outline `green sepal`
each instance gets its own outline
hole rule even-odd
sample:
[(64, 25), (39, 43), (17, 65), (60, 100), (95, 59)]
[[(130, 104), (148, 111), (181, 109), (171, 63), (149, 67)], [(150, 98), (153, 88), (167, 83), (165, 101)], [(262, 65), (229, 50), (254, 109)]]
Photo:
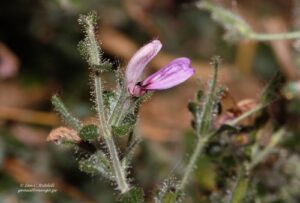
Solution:
[(198, 103), (194, 102), (189, 102), (188, 104), (188, 108), (191, 113), (194, 113), (200, 110), (200, 105)]
[(197, 95), (196, 93), (196, 98), (198, 102), (201, 102), (204, 96), (205, 96), (205, 92), (202, 90), (198, 90)]
[(182, 193), (176, 192), (167, 192), (164, 196), (162, 202), (163, 203), (176, 203), (181, 201), (180, 196), (181, 196), (180, 194)]
[(80, 136), (82, 140), (86, 141), (90, 141), (98, 138), (99, 134), (99, 130), (97, 126), (93, 124), (89, 125), (87, 125), (83, 126), (79, 132), (79, 136)]

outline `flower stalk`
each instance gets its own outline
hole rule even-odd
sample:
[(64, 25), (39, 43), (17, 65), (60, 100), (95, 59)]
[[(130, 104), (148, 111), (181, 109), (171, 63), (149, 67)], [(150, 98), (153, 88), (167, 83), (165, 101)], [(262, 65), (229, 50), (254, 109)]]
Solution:
[(214, 133), (209, 133), (210, 122), (212, 117), (212, 113), (214, 104), (214, 100), (217, 83), (218, 72), (218, 68), (220, 61), (219, 57), (217, 57), (213, 59), (212, 64), (214, 68), (214, 73), (212, 81), (210, 84), (210, 87), (208, 95), (204, 105), (203, 108), (202, 114), (200, 115), (200, 119), (196, 121), (198, 127), (196, 129), (196, 133), (198, 140), (197, 144), (190, 159), (185, 171), (181, 182), (179, 188), (180, 190), (184, 190), (185, 187), (192, 172), (196, 165), (196, 163), (203, 150), (204, 147)]
[[(126, 177), (126, 173), (122, 167), (121, 164), (116, 147), (116, 146), (112, 137), (111, 130), (110, 130), (107, 122), (107, 118), (106, 118), (104, 105), (103, 98), (102, 86), (101, 77), (96, 74), (94, 77), (95, 92), (96, 102), (96, 108), (98, 116), (100, 127), (100, 132), (104, 139), (111, 159), (113, 172), (114, 172), (115, 178), (118, 188), (122, 194), (129, 190), (129, 185), (127, 182)], [(116, 114), (120, 112), (116, 112), (115, 114)]]

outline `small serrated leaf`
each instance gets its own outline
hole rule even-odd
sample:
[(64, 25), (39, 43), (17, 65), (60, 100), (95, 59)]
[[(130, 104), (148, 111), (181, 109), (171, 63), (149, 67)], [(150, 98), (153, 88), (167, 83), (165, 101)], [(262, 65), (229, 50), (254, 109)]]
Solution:
[(122, 136), (127, 135), (132, 128), (131, 125), (122, 125), (120, 126), (112, 126), (112, 131), (113, 135), (120, 136)]
[(110, 115), (112, 112), (110, 111), (112, 111), (117, 102), (116, 99), (117, 101), (116, 97), (117, 97), (115, 92), (114, 91), (110, 91), (107, 90), (103, 91), (103, 100), (104, 104), (107, 108)]
[(197, 101), (200, 102), (201, 102), (205, 94), (203, 90), (198, 90), (196, 97)]
[(134, 113), (130, 113), (126, 115), (122, 122), (123, 125), (127, 125), (131, 126), (135, 124), (136, 123), (136, 119), (137, 119), (136, 115), (132, 114)]
[(144, 201), (144, 193), (142, 189), (140, 188), (132, 187), (134, 188), (132, 188), (127, 192), (126, 193), (121, 195), (120, 198), (120, 202), (125, 203), (143, 203)]
[(52, 104), (57, 112), (59, 113), (63, 121), (64, 121), (70, 126), (76, 130), (80, 130), (81, 126), (81, 122), (78, 119), (71, 115), (71, 114), (65, 106), (64, 104), (57, 95), (53, 95), (51, 99)]
[(101, 150), (98, 151), (87, 158), (83, 158), (78, 162), (80, 170), (86, 173), (95, 175), (96, 174), (100, 174), (109, 179), (112, 180), (114, 176), (112, 174), (109, 161), (106, 156)]
[(97, 138), (98, 138), (99, 134), (99, 131), (97, 126), (92, 124), (91, 125), (87, 125), (83, 126), (79, 132), (79, 135), (82, 140), (87, 141), (93, 140)]
[(189, 102), (188, 104), (188, 108), (191, 113), (194, 113), (200, 110), (200, 105), (198, 103), (194, 102)]

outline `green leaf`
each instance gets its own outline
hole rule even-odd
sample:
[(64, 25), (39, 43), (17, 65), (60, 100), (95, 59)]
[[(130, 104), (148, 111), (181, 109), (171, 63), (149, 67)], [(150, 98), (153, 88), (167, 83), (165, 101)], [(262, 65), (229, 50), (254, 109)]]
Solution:
[(126, 115), (122, 122), (123, 125), (128, 125), (133, 126), (136, 122), (137, 118), (136, 115), (132, 114), (134, 113), (130, 113)]
[(113, 135), (120, 136), (122, 136), (127, 135), (132, 128), (132, 126), (130, 125), (124, 125), (120, 126), (112, 126), (112, 131)]
[(107, 178), (111, 180), (113, 180), (113, 176), (111, 170), (110, 163), (108, 159), (105, 154), (101, 151), (100, 150), (98, 151), (90, 156), (91, 157), (81, 159), (78, 163), (79, 165), (79, 169), (84, 172), (93, 175), (100, 174)]
[(165, 203), (175, 203), (177, 200), (177, 193), (171, 192), (167, 192), (164, 197), (162, 202)]
[(97, 126), (92, 124), (91, 125), (87, 125), (83, 126), (79, 132), (79, 136), (80, 136), (82, 140), (87, 141), (93, 140), (98, 138), (99, 134), (99, 131)]
[(107, 110), (111, 113), (108, 114), (111, 114), (113, 109), (117, 102), (117, 96), (115, 92), (106, 90), (104, 91), (103, 92), (103, 99), (104, 105), (109, 109)]
[(81, 129), (81, 124), (79, 120), (73, 116), (72, 116), (68, 110), (65, 106), (64, 104), (57, 95), (53, 95), (51, 99), (52, 104), (57, 112), (58, 112), (63, 120), (64, 121), (70, 126), (78, 131), (79, 130)]
[(189, 102), (188, 104), (188, 108), (191, 113), (194, 113), (200, 110), (200, 105), (198, 103), (194, 102)]
[(204, 91), (202, 90), (198, 90), (196, 97), (197, 101), (200, 102), (201, 102), (203, 98), (205, 95)]
[(120, 202), (125, 203), (143, 203), (144, 201), (144, 193), (142, 189), (140, 188), (132, 187), (134, 188), (132, 188), (126, 193), (121, 195), (120, 200)]

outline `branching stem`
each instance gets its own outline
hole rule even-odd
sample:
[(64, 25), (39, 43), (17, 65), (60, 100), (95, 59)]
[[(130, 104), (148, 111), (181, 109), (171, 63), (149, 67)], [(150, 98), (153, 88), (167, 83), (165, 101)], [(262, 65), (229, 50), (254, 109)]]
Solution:
[(99, 76), (95, 76), (95, 80), (94, 84), (95, 84), (96, 106), (100, 124), (100, 129), (101, 133), (103, 136), (109, 152), (116, 181), (118, 188), (121, 192), (122, 193), (129, 191), (129, 185), (127, 182), (126, 178), (126, 174), (124, 170), (121, 165), (117, 150), (114, 142), (112, 137), (110, 129), (109, 129), (106, 121), (107, 121), (105, 113), (105, 111), (102, 94), (102, 86), (101, 79)]
[(245, 37), (251, 40), (264, 41), (282, 40), (295, 39), (300, 39), (300, 31), (293, 31), (295, 32), (280, 33), (268, 34), (262, 33), (258, 33), (252, 32), (250, 33)]
[(219, 58), (215, 58), (213, 61), (214, 70), (214, 74), (207, 98), (201, 115), (200, 116), (200, 120), (195, 121), (199, 123), (199, 127), (197, 127), (197, 131), (196, 132), (198, 139), (197, 145), (196, 146), (190, 159), (179, 187), (180, 190), (184, 190), (184, 186), (185, 187), (192, 172), (196, 165), (198, 158), (202, 152), (204, 147), (214, 133), (208, 134), (208, 133), (210, 122), (211, 115), (214, 103), (215, 90), (217, 85), (218, 68), (220, 60)]

